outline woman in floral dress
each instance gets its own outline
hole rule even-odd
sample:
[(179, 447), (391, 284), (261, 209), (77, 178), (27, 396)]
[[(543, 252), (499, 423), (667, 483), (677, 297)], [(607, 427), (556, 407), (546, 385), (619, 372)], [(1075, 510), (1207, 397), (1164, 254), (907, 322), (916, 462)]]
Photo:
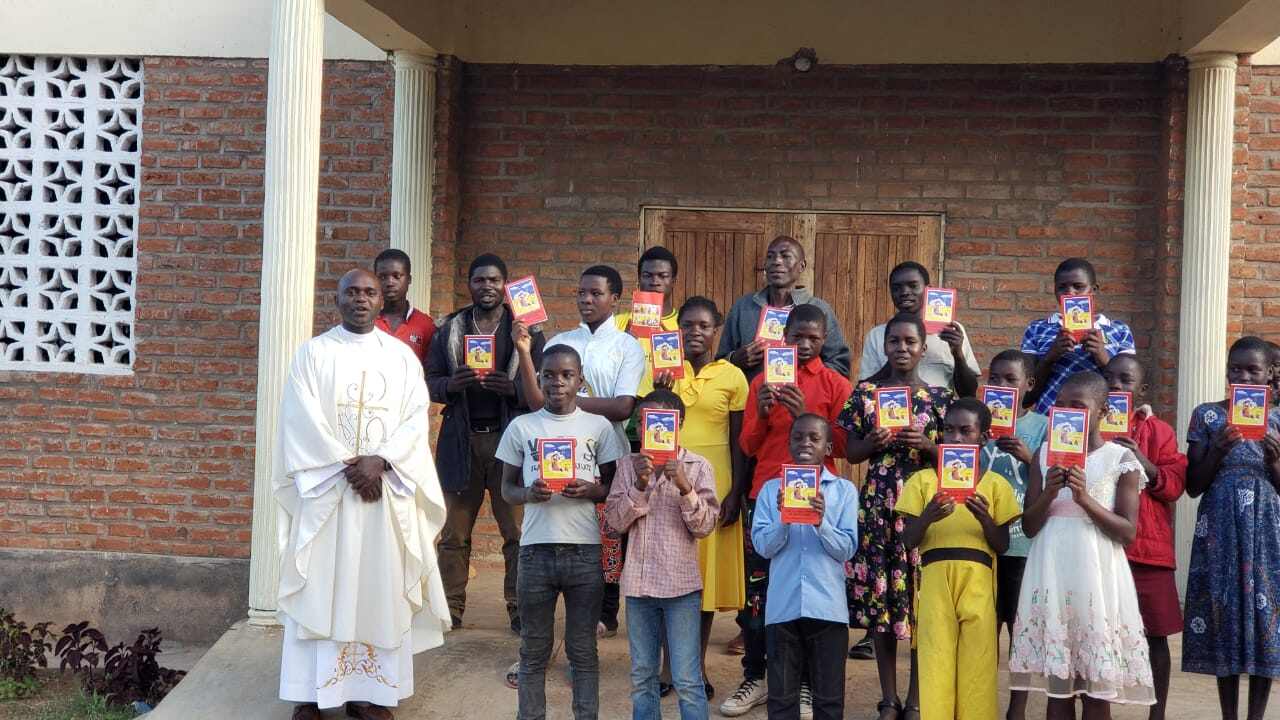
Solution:
[[(898, 314), (885, 325), (885, 350), (888, 360), (884, 368), (856, 386), (836, 423), (848, 433), (847, 458), (852, 463), (868, 462), (867, 478), (859, 496), (859, 545), (854, 556), (848, 586), (851, 626), (871, 630), (883, 700), (877, 706), (881, 720), (892, 720), (912, 714), (919, 718), (916, 672), (913, 661), (905, 710), (898, 694), (896, 672), (897, 642), (910, 640), (913, 622), (912, 599), (919, 559), (917, 553), (906, 549), (902, 541), (904, 519), (893, 510), (904, 482), (914, 472), (934, 463), (934, 443), (940, 439), (944, 414), (955, 397), (950, 388), (925, 386), (916, 370), (925, 349), (927, 334), (920, 318), (914, 314)], [(912, 428), (893, 433), (876, 425), (875, 390), (891, 387), (910, 387)]]
[[(1280, 410), (1270, 410), (1267, 436), (1260, 440), (1244, 440), (1239, 430), (1227, 424), (1228, 410), (1226, 402), (1204, 403), (1195, 409), (1188, 428), (1188, 495), (1201, 498), (1194, 533), (1185, 602), (1182, 671), (1216, 675), (1223, 718), (1237, 718), (1240, 674), (1250, 675), (1247, 718), (1265, 718), (1272, 678), (1280, 676), (1280, 503)], [(1232, 346), (1228, 358), (1227, 379), (1229, 383), (1263, 385), (1270, 375), (1266, 343), (1257, 337), (1243, 337)]]

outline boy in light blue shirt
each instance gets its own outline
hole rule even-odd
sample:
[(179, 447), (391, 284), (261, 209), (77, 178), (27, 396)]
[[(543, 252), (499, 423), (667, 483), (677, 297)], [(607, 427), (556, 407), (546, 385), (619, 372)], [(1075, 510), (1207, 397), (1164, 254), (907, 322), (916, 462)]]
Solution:
[[(1018, 407), (1014, 435), (990, 440), (983, 449), (981, 467), (1005, 477), (1013, 489), (1020, 508), (1024, 505), (1030, 467), (1045, 438), (1048, 421), (1046, 415)], [(1008, 625), (1011, 638), (1019, 598), (1021, 582), (1031, 541), (1024, 535), (1020, 518), (1009, 526), (1009, 547), (996, 561), (997, 637), (1001, 625)], [(1017, 388), (1020, 400), (1029, 397), (1035, 382), (1035, 357), (1018, 350), (1010, 349), (997, 354), (989, 364), (988, 385)], [(1007, 720), (1024, 720), (1027, 697), (1026, 691), (1011, 691)]]
[[(799, 720), (801, 675), (807, 666), (814, 720), (839, 720), (844, 715), (845, 663), (848, 646), (848, 608), (845, 587), (845, 563), (852, 557), (857, 543), (858, 492), (852, 483), (822, 469), (817, 495), (809, 502), (822, 518), (818, 525), (783, 523), (780, 513), (783, 489), (780, 478), (767, 481), (759, 493), (750, 537), (757, 553), (771, 561), (766, 616), (768, 671), (768, 717), (772, 720)], [(788, 442), (793, 463), (819, 466), (831, 450), (830, 427), (825, 419), (815, 414), (802, 414), (793, 421)]]

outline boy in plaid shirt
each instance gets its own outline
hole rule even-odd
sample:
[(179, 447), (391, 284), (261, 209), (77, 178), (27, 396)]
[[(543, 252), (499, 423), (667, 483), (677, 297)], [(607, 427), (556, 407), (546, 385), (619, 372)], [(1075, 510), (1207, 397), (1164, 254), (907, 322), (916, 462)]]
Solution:
[(1065, 332), (1060, 312), (1056, 311), (1046, 319), (1034, 320), (1025, 331), (1020, 350), (1036, 357), (1037, 361), (1034, 386), (1038, 391), (1035, 410), (1046, 415), (1064, 381), (1075, 372), (1089, 371), (1101, 374), (1114, 355), (1135, 353), (1134, 337), (1128, 326), (1101, 313), (1099, 307), (1098, 286), (1095, 269), (1088, 260), (1073, 257), (1060, 262), (1054, 274), (1055, 296), (1060, 300), (1063, 296), (1089, 295), (1093, 298), (1094, 326), (1078, 344)]
[[(620, 590), (627, 600), (627, 632), (630, 646), (633, 718), (661, 718), (659, 685), (660, 649), (664, 631), (682, 720), (703, 720), (709, 715), (701, 662), (701, 580), (697, 540), (714, 530), (719, 516), (714, 471), (708, 460), (683, 448), (676, 458), (660, 465), (647, 456), (636, 452), (620, 461), (605, 507), (605, 520), (616, 532), (629, 534)], [(684, 404), (672, 391), (659, 389), (645, 396), (638, 405), (638, 412), (644, 408), (678, 410), (683, 422)]]

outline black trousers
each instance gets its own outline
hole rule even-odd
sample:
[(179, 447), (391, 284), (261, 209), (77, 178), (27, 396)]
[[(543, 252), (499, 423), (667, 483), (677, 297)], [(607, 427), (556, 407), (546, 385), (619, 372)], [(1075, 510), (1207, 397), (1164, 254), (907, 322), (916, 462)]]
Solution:
[(842, 720), (844, 707), (846, 654), (848, 650), (848, 624), (801, 618), (791, 621), (768, 625), (766, 629), (767, 640), (768, 716), (769, 720), (798, 720), (800, 688), (803, 676), (807, 674), (813, 701), (814, 720)]

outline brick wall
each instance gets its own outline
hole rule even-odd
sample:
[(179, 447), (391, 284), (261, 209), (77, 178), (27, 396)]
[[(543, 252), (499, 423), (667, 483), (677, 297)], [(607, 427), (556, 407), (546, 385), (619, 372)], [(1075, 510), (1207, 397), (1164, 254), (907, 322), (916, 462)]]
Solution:
[(1242, 96), (1236, 105), (1243, 106), (1246, 133), (1242, 143), (1247, 147), (1247, 167), (1239, 173), (1246, 183), (1239, 213), (1244, 222), (1234, 241), (1232, 255), (1232, 325), (1229, 330), (1234, 334), (1258, 334), (1272, 340), (1280, 340), (1280, 66), (1256, 66), (1247, 68), (1248, 76), (1242, 82)]
[(952, 66), (820, 67), (806, 75), (779, 68), (580, 68), (467, 65), (463, 101), (468, 117), (462, 184), (462, 228), (457, 251), (459, 263), (485, 249), (502, 248), (516, 273), (537, 271), (558, 326), (573, 325), (572, 289), (582, 266), (604, 260), (632, 279), (641, 204), (945, 212), (947, 279), (965, 294), (963, 314), (981, 360), (1017, 343), (1028, 320), (1053, 309), (1051, 271), (1062, 257), (1083, 254), (1098, 263), (1106, 311), (1131, 323), (1145, 352), (1156, 322), (1149, 290), (1160, 279), (1161, 227), (1171, 223), (1168, 178), (1171, 159), (1160, 144), (1169, 134), (1166, 73), (1182, 74), (1180, 66)]
[[(249, 556), (258, 309), (262, 224), (266, 63), (260, 60), (149, 58), (146, 62), (140, 226), (136, 373), (127, 377), (56, 374), (0, 373), (0, 403), (13, 410), (0, 420), (0, 548), (80, 549), (241, 558)], [(332, 294), (338, 275), (353, 266), (367, 263), (386, 244), (389, 201), (392, 77), (387, 63), (331, 62), (325, 66), (317, 272), (317, 329), (333, 323)]]

